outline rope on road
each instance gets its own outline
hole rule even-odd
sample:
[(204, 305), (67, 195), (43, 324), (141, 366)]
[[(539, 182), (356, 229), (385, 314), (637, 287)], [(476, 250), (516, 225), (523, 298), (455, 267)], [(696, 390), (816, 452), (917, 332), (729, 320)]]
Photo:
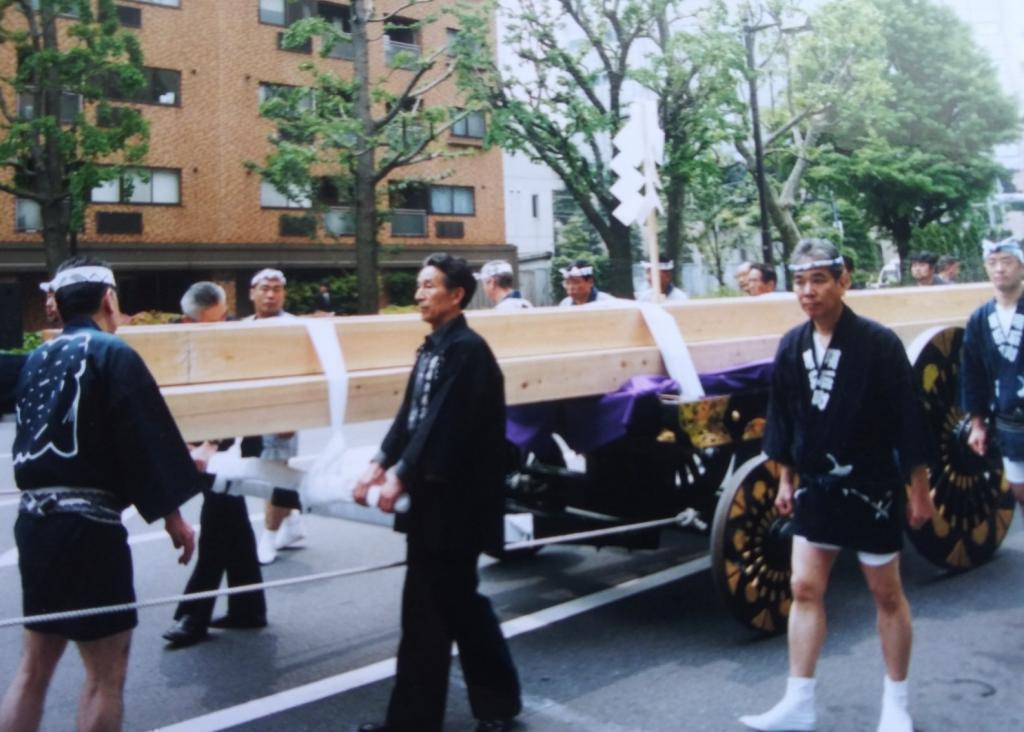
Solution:
[[(207, 591), (151, 599), (127, 603), (12, 618), (0, 620), (0, 628), (55, 621), (120, 612), (189, 601), (227, 596), (260, 590), (277, 588), (369, 573), (404, 566), (406, 561), (396, 561), (390, 563), (332, 571)], [(504, 551), (514, 551), (555, 544), (568, 543), (591, 538), (641, 531), (675, 524), (681, 527), (693, 526), (701, 530), (706, 529), (706, 523), (700, 519), (696, 511), (691, 508), (671, 518), (655, 520), (505, 544)]]

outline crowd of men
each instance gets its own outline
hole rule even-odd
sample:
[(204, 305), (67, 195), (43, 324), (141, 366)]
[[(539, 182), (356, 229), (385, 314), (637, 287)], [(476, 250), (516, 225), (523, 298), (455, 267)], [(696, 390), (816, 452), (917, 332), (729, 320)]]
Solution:
[[(278, 488), (267, 504), (265, 528), (257, 541), (242, 498), (217, 492), (210, 466), (215, 452), (234, 449), (264, 460), (285, 462), (297, 452), (295, 434), (269, 434), (186, 445), (145, 363), (115, 332), (121, 317), (115, 273), (102, 261), (78, 256), (64, 263), (43, 290), (64, 330), (24, 359), (0, 359), (0, 396), (17, 411), (13, 459), (21, 500), (15, 529), (25, 616), (134, 603), (131, 556), (120, 512), (131, 504), (147, 522), (160, 520), (187, 565), (197, 542), (178, 508), (197, 494), (203, 494), (199, 556), (186, 592), (261, 583), (261, 566), (303, 537), (298, 493)], [(830, 242), (816, 239), (800, 242), (788, 264), (797, 300), (808, 320), (784, 334), (774, 364), (763, 449), (781, 467), (776, 507), (793, 516), (792, 607), (789, 618), (789, 676), (783, 700), (764, 713), (740, 718), (755, 730), (811, 730), (816, 726), (815, 667), (825, 639), (824, 595), (836, 556), (843, 547), (856, 552), (875, 604), (885, 670), (878, 732), (913, 732), (907, 688), (912, 636), (910, 608), (901, 586), (899, 564), (903, 519), (918, 527), (932, 516), (925, 422), (902, 346), (893, 331), (855, 314), (844, 301), (852, 269)], [(509, 470), (503, 375), (487, 343), (470, 328), (463, 313), (479, 285), (496, 310), (517, 311), (533, 307), (515, 287), (514, 268), (503, 260), (488, 262), (475, 275), (464, 259), (437, 253), (427, 258), (418, 274), (415, 300), (429, 333), (418, 350), (401, 407), (379, 449), (355, 487), (354, 499), (365, 504), (372, 489), (379, 491), (379, 509), (390, 513), (405, 495), (412, 507), (395, 522), (408, 537), (396, 679), (384, 721), (359, 725), (360, 732), (440, 731), (443, 725), (453, 642), (456, 646), (478, 732), (510, 730), (523, 706), (516, 668), (489, 601), (478, 590), (477, 562), (482, 551), (502, 548), (505, 473)], [(1012, 490), (1024, 506), (1024, 378), (1020, 355), (1024, 326), (1024, 250), (1010, 239), (985, 243), (982, 257), (996, 296), (970, 316), (963, 345), (963, 404), (970, 417), (969, 447), (982, 455), (996, 443)], [(0, 706), (0, 732), (38, 729), (48, 684), (69, 640), (77, 644), (86, 672), (76, 721), (81, 730), (116, 730), (122, 727), (128, 652), (138, 613), (131, 610), (27, 622), (21, 661)], [(244, 630), (267, 626), (267, 600), (259, 589), (230, 597), (225, 616), (213, 619), (214, 600), (182, 602), (164, 636), (172, 647), (186, 647), (207, 638), (209, 628)], [(214, 282), (198, 282), (181, 297), (181, 323), (217, 323), (229, 318), (225, 291)], [(284, 309), (287, 279), (280, 270), (263, 269), (251, 278), (252, 321), (291, 317)], [(568, 308), (614, 299), (596, 286), (593, 264), (579, 260), (561, 270)], [(687, 297), (673, 282), (674, 263), (663, 257), (643, 301), (678, 301)], [(737, 273), (737, 283), (752, 297), (775, 290), (775, 268), (750, 262)], [(934, 261), (913, 263), (935, 285)]]

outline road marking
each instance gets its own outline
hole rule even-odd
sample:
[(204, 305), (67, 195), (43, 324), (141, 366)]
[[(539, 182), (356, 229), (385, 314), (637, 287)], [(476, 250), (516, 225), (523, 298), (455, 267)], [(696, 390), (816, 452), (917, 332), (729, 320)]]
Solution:
[[(128, 544), (131, 546), (170, 538), (164, 530), (132, 535), (128, 537)], [(18, 562), (18, 551), (16, 547), (6, 551), (0, 555), (0, 568), (17, 566)], [(255, 523), (261, 521), (264, 516), (263, 512), (249, 514), (250, 522)], [(127, 514), (135, 508), (129, 508), (124, 512), (123, 517), (124, 521), (131, 517)], [(199, 525), (193, 524), (192, 526), (198, 538), (200, 529)]]
[[(375, 663), (330, 677), (160, 728), (155, 732), (215, 732), (256, 720), (392, 677), (395, 672), (396, 659), (392, 657)], [(706, 570), (710, 567), (710, 556), (704, 556), (647, 576), (632, 579), (604, 590), (507, 621), (501, 626), (506, 638), (537, 630), (557, 622)]]

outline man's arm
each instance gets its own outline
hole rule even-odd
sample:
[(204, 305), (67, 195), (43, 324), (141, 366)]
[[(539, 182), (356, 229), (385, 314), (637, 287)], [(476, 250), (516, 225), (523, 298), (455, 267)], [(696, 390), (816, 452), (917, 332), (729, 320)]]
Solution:
[(929, 474), (927, 465), (917, 465), (911, 473), (909, 499), (907, 508), (909, 525), (914, 529), (918, 529), (931, 519), (935, 511), (935, 507), (931, 496)]
[(973, 315), (965, 331), (961, 352), (961, 367), (960, 371), (961, 391), (961, 398), (964, 408), (970, 415), (970, 423), (971, 427), (967, 442), (969, 447), (979, 455), (984, 455), (987, 450), (987, 432), (986, 421), (992, 396), (989, 389), (989, 379), (982, 354), (983, 343), (976, 327), (976, 320)]
[(195, 547), (194, 531), (188, 523), (183, 520), (179, 510), (176, 510), (164, 517), (165, 529), (172, 541), (173, 547), (184, 549), (179, 559), (179, 563), (185, 565), (189, 562)]
[(793, 510), (794, 483), (793, 482), (794, 472), (792, 466), (780, 464), (779, 487), (775, 501), (775, 505), (782, 516), (787, 516), (791, 514)]

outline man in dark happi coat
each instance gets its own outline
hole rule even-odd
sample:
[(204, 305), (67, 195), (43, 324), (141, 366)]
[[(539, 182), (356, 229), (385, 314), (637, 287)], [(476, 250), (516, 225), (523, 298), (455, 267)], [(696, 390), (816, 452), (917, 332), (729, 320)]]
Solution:
[(385, 723), (361, 725), (360, 731), (440, 732), (443, 725), (452, 643), (456, 643), (478, 732), (509, 730), (521, 708), (519, 680), (502, 632), (488, 600), (478, 592), (477, 561), (482, 550), (499, 548), (503, 541), (503, 490), (506, 460), (504, 378), (486, 342), (468, 326), (462, 312), (477, 286), (465, 259), (437, 254), (427, 258), (418, 276), (416, 303), (432, 331), (418, 352), (402, 405), (378, 453), (354, 491), (354, 498), (363, 504), (371, 487), (380, 486), (379, 508), (390, 512), (401, 495), (408, 492), (411, 509), (395, 523), (407, 531), (407, 571), (402, 601), (402, 636), (398, 653), (396, 679)]
[[(183, 548), (180, 563), (187, 563), (194, 548), (194, 535), (177, 508), (202, 488), (203, 482), (154, 380), (139, 356), (114, 334), (120, 316), (114, 275), (103, 262), (78, 256), (62, 264), (52, 284), (65, 326), (61, 335), (33, 351), (22, 370), (17, 389), (17, 422), (13, 453), (15, 478), (22, 495), (15, 531), (26, 616), (134, 602), (132, 561), (120, 513), (132, 504), (149, 523), (162, 518), (175, 547)], [(21, 663), (0, 707), (0, 729), (36, 729), (40, 723), (47, 685), (69, 639), (76, 642), (87, 674), (77, 716), (78, 729), (120, 730), (123, 714), (123, 690), (132, 630), (137, 623), (137, 613), (129, 611), (27, 624)]]
[(1011, 238), (998, 242), (984, 242), (983, 248), (986, 272), (995, 289), (995, 297), (972, 313), (965, 330), (961, 374), (963, 405), (971, 419), (971, 431), (967, 442), (973, 450), (982, 455), (986, 453), (989, 430), (985, 420), (993, 418), (996, 439), (1002, 455), (1005, 475), (1014, 494), (1024, 508), (1024, 363), (1021, 356), (1021, 343), (1024, 330), (1024, 252), (1019, 242)]
[[(915, 528), (928, 520), (934, 509), (929, 492), (925, 422), (906, 354), (898, 337), (884, 326), (856, 315), (842, 300), (850, 281), (841, 256), (830, 242), (812, 239), (800, 242), (791, 259), (794, 289), (809, 320), (784, 335), (776, 356), (763, 450), (781, 469), (776, 505), (784, 516), (793, 513), (792, 604), (789, 619), (790, 672), (785, 697), (767, 713), (742, 717), (741, 722), (756, 730), (814, 730), (814, 670), (825, 636), (824, 597), (831, 569), (840, 548), (855, 549), (876, 606), (886, 672), (879, 732), (912, 732), (906, 686), (912, 635), (910, 610), (900, 582), (899, 561), (904, 513)], [(904, 483), (910, 480), (910, 504), (905, 506)]]

